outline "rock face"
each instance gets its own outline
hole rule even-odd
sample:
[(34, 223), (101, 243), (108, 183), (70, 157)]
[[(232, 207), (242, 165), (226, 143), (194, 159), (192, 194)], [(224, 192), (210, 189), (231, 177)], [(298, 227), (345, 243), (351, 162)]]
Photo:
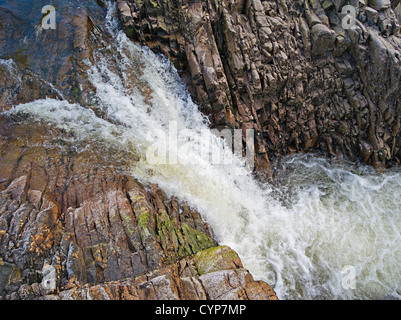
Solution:
[[(296, 152), (317, 151), (373, 165), (378, 168), (400, 163), (401, 158), (400, 121), (400, 45), (398, 1), (284, 0), (274, 1), (262, 0), (162, 1), (118, 0), (119, 12), (127, 34), (134, 40), (147, 45), (169, 57), (182, 72), (195, 99), (212, 119), (215, 126), (247, 129), (252, 128), (256, 130), (256, 166), (259, 173), (269, 173), (271, 160), (279, 156)], [(352, 5), (355, 9), (355, 20), (351, 11), (346, 11), (344, 5)]]
[[(244, 269), (236, 253), (227, 247), (217, 247), (208, 226), (203, 222), (198, 212), (172, 198), (167, 198), (157, 186), (143, 186), (132, 178), (114, 168), (116, 153), (98, 156), (94, 149), (81, 153), (60, 149), (52, 137), (61, 134), (39, 124), (29, 130), (30, 123), (9, 123), (2, 118), (0, 152), (1, 156), (0, 173), (0, 290), (5, 299), (205, 299), (272, 299), (276, 296), (269, 286), (262, 282), (255, 282), (250, 274)], [(117, 154), (118, 158), (133, 161), (123, 154)]]
[[(138, 160), (120, 150), (107, 149), (93, 141), (79, 150), (63, 142), (66, 133), (45, 123), (31, 119), (15, 118), (0, 113), (0, 299), (277, 299), (272, 289), (264, 282), (255, 281), (242, 264), (236, 253), (227, 247), (220, 247), (213, 238), (212, 232), (197, 211), (173, 197), (167, 197), (157, 185), (144, 185), (130, 176), (130, 166)], [(0, 111), (5, 111), (14, 105), (48, 97), (76, 102), (92, 107), (93, 90), (86, 78), (85, 59), (92, 59), (92, 49), (96, 42), (109, 41), (101, 29), (106, 10), (101, 1), (78, 1), (73, 7), (62, 1), (52, 2), (57, 7), (58, 29), (44, 34), (37, 27), (42, 6), (48, 3), (24, 1), (9, 1), (0, 5)]]
[[(110, 282), (93, 286), (87, 285), (63, 291), (56, 298), (68, 300), (79, 300), (89, 298), (99, 300), (165, 300), (169, 299), (204, 300), (210, 299), (215, 300), (276, 300), (275, 292), (263, 282), (255, 282), (251, 274), (243, 268), (237, 254), (228, 247), (222, 247), (215, 247), (199, 252), (194, 256), (184, 259), (169, 267), (138, 278), (115, 282)], [(199, 267), (207, 266), (206, 270)]]
[(73, 5), (62, 1), (56, 1), (52, 3), (56, 8), (57, 30), (45, 30), (40, 27), (43, 6), (49, 4), (45, 1), (25, 1), (10, 0), (0, 5), (0, 58), (4, 60), (0, 62), (0, 109), (8, 108), (16, 104), (29, 102), (35, 99), (46, 98), (65, 98), (71, 101), (88, 104), (90, 100), (89, 92), (85, 76), (84, 59), (91, 59), (93, 40), (93, 33), (103, 34), (99, 23), (107, 10), (95, 1), (76, 0)]

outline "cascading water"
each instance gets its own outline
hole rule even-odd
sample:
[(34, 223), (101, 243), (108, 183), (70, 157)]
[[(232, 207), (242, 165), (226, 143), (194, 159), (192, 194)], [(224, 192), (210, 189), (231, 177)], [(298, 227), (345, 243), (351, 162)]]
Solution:
[[(134, 154), (138, 160), (132, 164), (131, 174), (146, 183), (156, 183), (169, 195), (174, 195), (197, 208), (211, 227), (219, 243), (228, 245), (238, 252), (245, 266), (255, 277), (272, 285), (281, 299), (309, 299), (314, 298), (337, 299), (401, 298), (401, 171), (377, 174), (366, 168), (356, 168), (351, 165), (334, 165), (323, 159), (301, 156), (283, 159), (275, 186), (258, 184), (246, 171), (242, 162), (208, 128), (207, 122), (189, 96), (177, 73), (167, 60), (131, 42), (118, 27), (114, 6), (110, 6), (105, 25), (115, 41), (101, 50), (95, 50), (93, 65), (87, 60), (89, 80), (96, 89), (97, 104), (102, 113), (102, 118), (93, 111), (76, 104), (50, 99), (36, 101), (14, 107), (9, 113), (24, 113), (73, 133), (72, 143), (93, 140)], [(149, 161), (149, 151), (156, 146), (158, 150), (166, 150), (168, 163)], [(231, 165), (214, 164), (210, 156), (219, 152)], [(177, 141), (156, 139), (156, 136), (169, 137), (172, 131), (186, 134)], [(202, 152), (204, 146), (208, 146), (209, 152)]]

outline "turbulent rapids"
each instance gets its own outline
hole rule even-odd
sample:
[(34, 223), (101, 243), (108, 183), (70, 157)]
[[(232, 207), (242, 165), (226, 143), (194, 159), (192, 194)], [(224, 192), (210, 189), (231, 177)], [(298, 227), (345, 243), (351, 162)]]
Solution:
[[(40, 100), (16, 106), (9, 113), (30, 115), (32, 119), (53, 125), (69, 133), (67, 140), (72, 144), (94, 141), (133, 154), (138, 159), (132, 165), (131, 174), (145, 183), (156, 183), (169, 195), (174, 195), (197, 208), (211, 227), (219, 243), (228, 245), (238, 252), (245, 266), (255, 277), (272, 285), (280, 299), (348, 299), (401, 298), (401, 199), (401, 172), (394, 171), (378, 174), (367, 168), (346, 164), (336, 164), (311, 156), (298, 156), (283, 159), (276, 169), (276, 181), (274, 185), (257, 183), (238, 157), (209, 129), (207, 120), (192, 101), (177, 73), (166, 59), (132, 43), (119, 28), (113, 7), (105, 20), (115, 43), (95, 52), (95, 63), (88, 63), (88, 76), (96, 92), (99, 113), (80, 105), (52, 99)], [(155, 146), (180, 160), (172, 165), (149, 161), (149, 149)], [(172, 123), (178, 132), (186, 132), (184, 141), (177, 141), (177, 145), (154, 138), (159, 134), (167, 136)], [(218, 151), (231, 165), (217, 164), (211, 160), (211, 154)], [(203, 145), (208, 145), (209, 152), (201, 152)]]

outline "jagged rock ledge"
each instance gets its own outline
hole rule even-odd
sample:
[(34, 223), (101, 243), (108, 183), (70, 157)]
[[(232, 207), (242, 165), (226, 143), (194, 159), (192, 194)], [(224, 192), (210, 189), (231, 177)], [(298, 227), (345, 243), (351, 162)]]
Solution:
[[(225, 246), (219, 246), (198, 252), (196, 255), (181, 260), (177, 263), (166, 268), (160, 269), (134, 279), (128, 279), (95, 285), (74, 286), (57, 294), (40, 296), (40, 299), (87, 300), (250, 300), (277, 300), (275, 293), (267, 284), (261, 281), (255, 281), (250, 273), (242, 267), (240, 259), (233, 250)], [(40, 284), (20, 287), (18, 294), (25, 299), (34, 298), (40, 291)]]
[(30, 120), (14, 121), (5, 117), (0, 117), (0, 270), (0, 299), (218, 299), (277, 299), (272, 289), (263, 281), (255, 281), (232, 249), (217, 245), (208, 226), (197, 211), (174, 198), (168, 198), (156, 185), (144, 186), (123, 171), (124, 163), (131, 165), (135, 160), (117, 150), (101, 150), (102, 146), (94, 144), (84, 152), (77, 152), (59, 143), (56, 137), (63, 133), (37, 121), (33, 124)]

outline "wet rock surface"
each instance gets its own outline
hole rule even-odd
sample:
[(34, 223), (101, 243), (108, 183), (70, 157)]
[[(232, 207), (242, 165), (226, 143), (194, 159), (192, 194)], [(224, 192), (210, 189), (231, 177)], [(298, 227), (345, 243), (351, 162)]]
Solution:
[[(326, 1), (296, 0), (265, 1), (259, 0), (165, 1), (135, 1), (117, 0), (122, 23), (128, 36), (168, 56), (182, 72), (182, 76), (187, 82), (193, 96), (216, 127), (230, 127), (256, 130), (256, 166), (259, 173), (270, 173), (270, 161), (285, 154), (312, 151), (363, 162), (381, 168), (400, 163), (400, 64), (399, 1)], [(351, 5), (355, 10), (355, 19), (347, 19), (345, 5)]]
[(92, 49), (96, 41), (100, 41), (105, 34), (101, 28), (101, 22), (104, 17), (106, 8), (94, 0), (69, 2), (63, 1), (55, 1), (51, 4), (56, 7), (56, 29), (42, 29), (41, 24), (43, 17), (42, 8), (50, 3), (42, 0), (36, 1), (27, 0), (21, 1), (12, 0), (0, 2), (0, 53), (0, 58), (6, 61), (12, 60), (11, 69), (0, 62), (1, 100), (1, 108), (42, 98), (65, 98), (72, 102), (90, 104), (91, 98), (89, 85), (86, 79), (84, 59), (91, 59)]

